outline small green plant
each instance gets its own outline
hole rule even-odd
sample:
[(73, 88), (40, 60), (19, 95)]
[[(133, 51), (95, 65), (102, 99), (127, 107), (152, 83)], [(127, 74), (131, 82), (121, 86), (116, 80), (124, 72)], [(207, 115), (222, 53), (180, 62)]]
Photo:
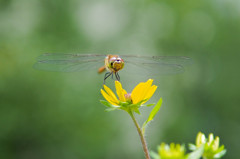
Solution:
[(155, 159), (201, 159), (199, 158), (208, 159), (218, 159), (222, 157), (226, 153), (226, 149), (224, 149), (224, 145), (223, 145), (219, 147), (219, 137), (214, 138), (213, 133), (209, 134), (209, 138), (207, 139), (206, 139), (204, 134), (200, 132), (199, 132), (196, 138), (196, 145), (192, 144), (189, 144), (188, 147), (192, 152), (186, 154), (186, 150), (185, 145), (183, 145), (172, 143), (169, 145), (163, 143), (159, 146), (158, 147), (158, 153), (152, 152), (151, 151), (151, 156)]
[(214, 140), (214, 136), (213, 133), (210, 133), (208, 138), (206, 138), (204, 134), (201, 132), (199, 132), (196, 138), (196, 145), (192, 144), (189, 144), (189, 149), (193, 151), (195, 151), (203, 147), (202, 157), (205, 159), (217, 159), (222, 157), (226, 152), (226, 148), (225, 150), (224, 145), (219, 146), (220, 144), (220, 139), (217, 135)]
[[(124, 110), (129, 114), (132, 119), (140, 137), (144, 153), (146, 159), (150, 159), (150, 155), (144, 135), (147, 124), (151, 121), (160, 109), (162, 102), (162, 98), (160, 98), (157, 104), (145, 104), (153, 95), (157, 89), (157, 85), (152, 85), (153, 81), (154, 80), (150, 79), (146, 82), (141, 82), (135, 87), (131, 93), (128, 92), (122, 88), (122, 84), (118, 81), (115, 81), (116, 92), (117, 96), (115, 94), (110, 88), (104, 85), (102, 90), (101, 88), (101, 93), (106, 100), (101, 100), (99, 101), (107, 107), (106, 111), (120, 110)], [(185, 145), (183, 145), (172, 143), (169, 145), (162, 143), (158, 148), (158, 153), (152, 152), (151, 153), (152, 158), (157, 159), (200, 159), (201, 157), (204, 159), (210, 159), (221, 158), (226, 152), (223, 145), (219, 147), (219, 136), (214, 139), (213, 134), (210, 134), (208, 141), (203, 133), (199, 132), (196, 141), (196, 145), (192, 144), (189, 144), (189, 148), (193, 152), (186, 153)], [(142, 128), (138, 123), (135, 117), (134, 113), (140, 114), (139, 107), (149, 107), (155, 105), (149, 115), (148, 119), (143, 123)]]

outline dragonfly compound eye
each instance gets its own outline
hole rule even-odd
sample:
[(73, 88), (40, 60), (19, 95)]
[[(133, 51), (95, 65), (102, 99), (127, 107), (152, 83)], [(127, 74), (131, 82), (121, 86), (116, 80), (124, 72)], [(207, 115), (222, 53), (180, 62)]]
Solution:
[(114, 62), (111, 62), (110, 64), (112, 68), (113, 66)]

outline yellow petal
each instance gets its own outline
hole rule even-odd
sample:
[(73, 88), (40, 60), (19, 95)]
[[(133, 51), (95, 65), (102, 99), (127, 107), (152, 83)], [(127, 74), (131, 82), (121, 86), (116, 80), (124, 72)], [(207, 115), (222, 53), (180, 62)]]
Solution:
[(110, 88), (105, 85), (103, 86), (105, 91), (106, 91), (109, 96), (111, 96), (111, 97), (113, 101), (113, 102), (118, 103), (118, 100), (116, 96)]
[(154, 80), (150, 79), (146, 82), (145, 81), (145, 86), (142, 91), (143, 92), (141, 98), (141, 100), (139, 101), (146, 99), (146, 96), (151, 88), (151, 86), (153, 82), (153, 81)]
[(218, 136), (217, 135), (212, 146), (213, 150), (215, 151), (219, 148), (219, 144), (220, 140)]
[(145, 99), (146, 99), (146, 95), (147, 95), (151, 87), (153, 81), (154, 80), (150, 79), (148, 81), (144, 83), (140, 83), (133, 89), (132, 94), (132, 96), (131, 94), (132, 98), (133, 104), (135, 104)]
[(128, 94), (126, 90), (122, 89), (122, 90), (125, 96), (126, 93), (127, 94)]
[(134, 104), (135, 104), (141, 101), (142, 100), (140, 100), (142, 95), (142, 91), (144, 87), (145, 83), (142, 82), (138, 84), (133, 90), (131, 94), (132, 99), (133, 103)]
[(158, 86), (155, 85), (151, 86), (146, 95), (144, 99), (148, 99), (141, 104), (143, 104), (149, 100), (153, 95), (155, 92), (157, 88), (157, 87)]
[(120, 101), (125, 102), (126, 102), (126, 100), (124, 96), (125, 91), (126, 92), (122, 87), (121, 83), (119, 81), (115, 81), (116, 92), (118, 96)]
[(203, 144), (207, 143), (206, 142), (206, 138), (204, 134), (200, 132), (197, 134), (196, 142), (196, 146), (199, 147)]
[(118, 105), (118, 101), (117, 103), (113, 102), (112, 97), (111, 99), (111, 95), (110, 97), (103, 89), (101, 89), (101, 93), (106, 100), (113, 105)]
[(147, 79), (149, 80), (145, 83), (149, 83), (151, 86), (153, 82), (153, 79)]

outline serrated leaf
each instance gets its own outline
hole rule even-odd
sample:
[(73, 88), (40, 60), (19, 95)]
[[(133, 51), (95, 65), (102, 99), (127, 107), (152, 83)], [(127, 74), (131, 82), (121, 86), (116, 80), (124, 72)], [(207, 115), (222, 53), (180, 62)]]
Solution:
[(190, 155), (186, 158), (188, 159), (200, 159), (204, 151), (204, 144), (198, 148), (194, 151), (188, 154)]
[(104, 100), (100, 100), (101, 103), (106, 106), (112, 108), (114, 106), (108, 102)]
[(151, 119), (152, 121), (153, 119), (157, 113), (159, 111), (162, 104), (162, 98), (160, 98), (158, 102), (152, 110), (148, 118), (143, 124), (142, 129), (144, 135), (145, 129), (145, 128), (149, 121), (150, 123)]

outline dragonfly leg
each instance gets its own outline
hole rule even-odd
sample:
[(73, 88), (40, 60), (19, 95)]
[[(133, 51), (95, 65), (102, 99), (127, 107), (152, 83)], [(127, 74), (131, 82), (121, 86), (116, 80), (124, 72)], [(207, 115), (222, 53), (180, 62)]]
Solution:
[(120, 81), (120, 77), (118, 73), (119, 72), (115, 72), (115, 76), (117, 81)]
[(105, 72), (104, 80), (103, 84), (105, 84), (105, 80), (110, 76), (112, 75), (112, 72), (107, 72), (106, 74)]

